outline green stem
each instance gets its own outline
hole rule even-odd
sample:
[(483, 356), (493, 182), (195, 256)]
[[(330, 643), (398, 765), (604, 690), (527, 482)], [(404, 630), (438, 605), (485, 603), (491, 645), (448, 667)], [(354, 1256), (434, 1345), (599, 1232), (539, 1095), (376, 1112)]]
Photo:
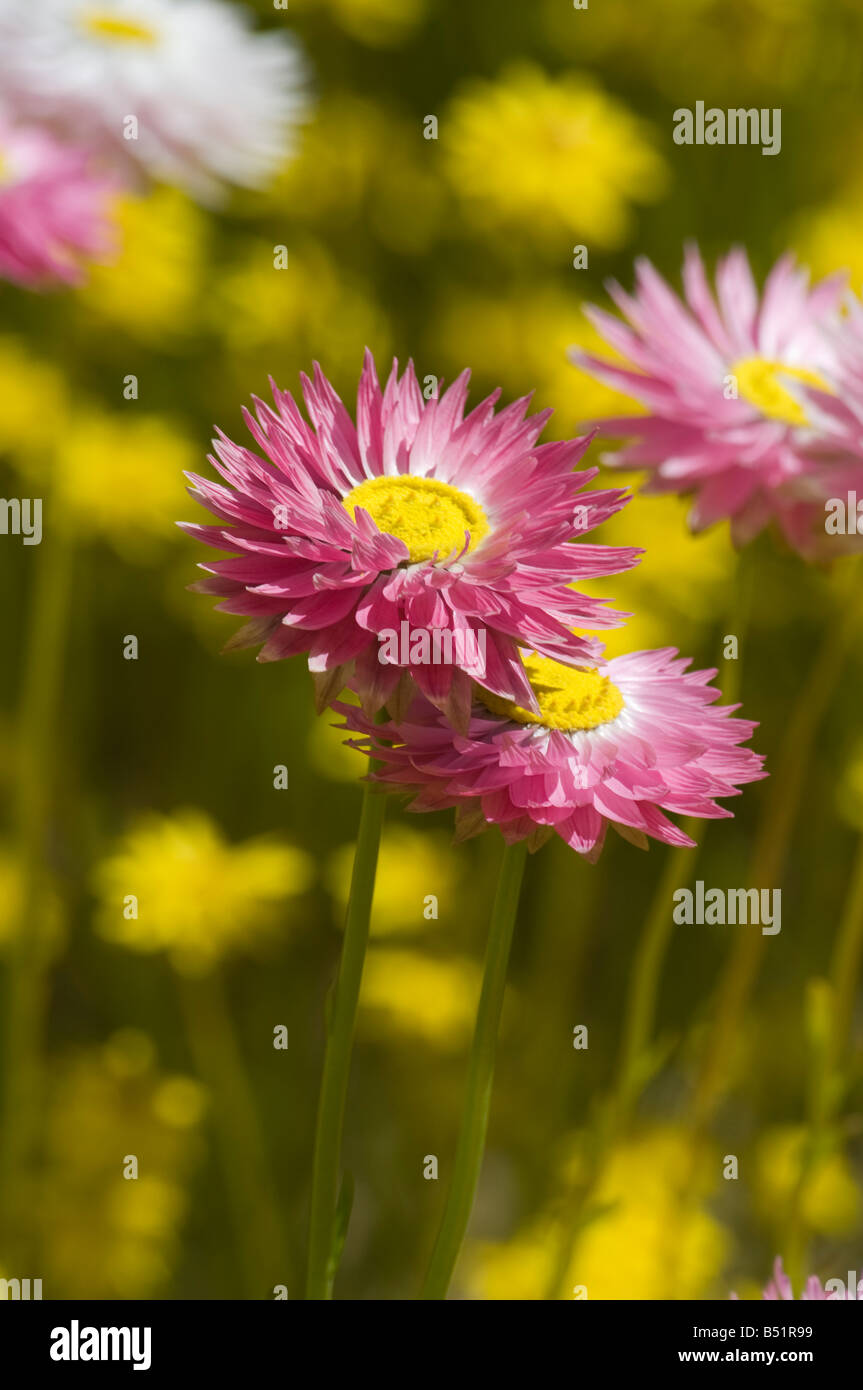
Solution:
[[(680, 847), (669, 853), (654, 897), (631, 975), (615, 1098), (615, 1131), (622, 1129), (641, 1088), (639, 1077), (641, 1065), (652, 1034), (660, 977), (672, 931), (673, 918), (669, 906), (674, 888), (693, 871), (696, 858), (700, 853), (710, 823), (691, 819), (682, 828), (694, 840), (700, 827), (701, 838), (695, 849)], [(722, 704), (734, 704), (739, 700), (742, 683), (742, 649), (750, 620), (754, 579), (753, 553), (751, 548), (738, 554), (725, 636), (734, 635), (738, 642), (738, 658), (727, 663), (722, 680)]]
[(863, 961), (863, 836), (858, 845), (850, 883), (832, 953), (830, 976), (833, 1004), (833, 1025), (826, 1062), (831, 1072), (841, 1067), (849, 1045), (856, 997), (859, 988), (861, 965)]
[[(670, 906), (674, 889), (692, 873), (710, 823), (689, 819), (681, 827), (694, 840), (701, 834), (695, 848), (677, 847), (668, 851), (652, 899), (630, 972), (616, 1076), (608, 1102), (601, 1105), (587, 1156), (587, 1171), (575, 1189), (567, 1190), (560, 1240), (556, 1247), (544, 1293), (545, 1301), (555, 1300), (571, 1265), (580, 1232), (609, 1152), (626, 1128), (632, 1112), (649, 1077), (646, 1065), (654, 1028), (658, 991), (674, 924)], [(738, 700), (741, 683), (742, 644), (749, 620), (753, 583), (753, 567), (747, 551), (737, 557), (729, 610), (719, 633), (720, 645), (729, 634), (738, 638), (738, 659), (727, 662), (722, 681), (723, 704), (734, 704)]]
[[(767, 784), (767, 794), (747, 882), (755, 888), (774, 888), (780, 886), (814, 746), (816, 734), (842, 671), (850, 644), (859, 622), (858, 607), (849, 594), (824, 641), (788, 723), (775, 771)], [(701, 1131), (707, 1125), (724, 1088), (724, 1064), (732, 1052), (740, 1021), (759, 971), (768, 938), (759, 931), (751, 928), (739, 931), (719, 983), (713, 1019), (696, 1086), (694, 1109), (696, 1130)]]
[(221, 976), (215, 972), (202, 977), (180, 977), (180, 995), (186, 1018), (188, 1039), (197, 1071), (211, 1093), (214, 1122), (222, 1153), (226, 1194), (232, 1210), (247, 1297), (256, 1299), (271, 1297), (274, 1284), (283, 1283), (283, 1223), (256, 1103), (238, 1043)]
[(317, 1120), (313, 1171), (306, 1298), (311, 1299), (330, 1299), (339, 1258), (336, 1235), (340, 1159), (349, 1071), (362, 976), (366, 953), (378, 855), (385, 810), (385, 796), (367, 783), (364, 788), (340, 966), (329, 1018), (327, 1041)]
[(505, 848), (490, 925), (483, 980), (468, 1070), (466, 1094), (451, 1183), (442, 1219), (422, 1293), (423, 1299), (444, 1299), (464, 1240), (478, 1184), (484, 1151), (492, 1090), (496, 1045), (505, 989), (507, 970), (527, 852), (526, 841)]
[[(693, 868), (694, 858), (700, 851), (700, 845), (695, 848), (677, 847), (668, 851), (631, 969), (616, 1078), (609, 1101), (601, 1109), (588, 1159), (588, 1171), (575, 1190), (568, 1190), (560, 1241), (556, 1247), (544, 1293), (545, 1301), (555, 1300), (571, 1263), (588, 1207), (603, 1169), (605, 1159), (625, 1127), (646, 1080), (644, 1064), (652, 1037), (660, 978), (673, 926), (672, 912), (668, 909), (673, 891)], [(687, 834), (694, 835), (698, 822), (686, 821), (682, 827)]]
[[(670, 906), (674, 889), (691, 874), (703, 841), (694, 848), (676, 847), (668, 853), (637, 950), (631, 971), (618, 1070), (614, 1093), (614, 1133), (620, 1132), (625, 1127), (631, 1110), (643, 1087), (643, 1066), (652, 1038), (661, 973), (673, 927), (673, 916)], [(699, 823), (690, 820), (681, 827), (692, 837)]]
[(808, 1234), (803, 1207), (803, 1198), (820, 1157), (828, 1151), (831, 1126), (841, 1103), (843, 1074), (846, 1062), (863, 957), (863, 840), (859, 841), (830, 963), (829, 1016), (826, 1020), (825, 1036), (816, 1036), (810, 1043), (812, 1061), (809, 1090), (808, 1133), (803, 1146), (800, 1169), (790, 1200), (785, 1237), (782, 1243), (788, 1271), (797, 1279), (801, 1277)]
[(8, 1258), (29, 1259), (33, 1205), (23, 1188), (29, 1181), (43, 1089), (40, 1043), (47, 996), (48, 954), (45, 933), (45, 903), (48, 892), (47, 850), (53, 806), (55, 750), (71, 590), (72, 547), (69, 539), (55, 527), (40, 549), (32, 610), (29, 616), (28, 650), (21, 694), (15, 803), (18, 856), (21, 878), (20, 921), (7, 958), (2, 1059), (2, 1114), (0, 1118), (0, 1192), (4, 1246)]

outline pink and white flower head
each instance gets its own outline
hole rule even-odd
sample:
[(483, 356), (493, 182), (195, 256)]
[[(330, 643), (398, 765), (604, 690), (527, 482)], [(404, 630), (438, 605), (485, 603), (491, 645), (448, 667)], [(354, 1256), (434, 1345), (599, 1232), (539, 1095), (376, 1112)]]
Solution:
[(87, 260), (104, 260), (114, 248), (111, 202), (118, 189), (113, 182), (93, 169), (88, 152), (59, 143), (51, 134), (33, 127), (17, 126), (0, 116), (0, 276), (29, 289), (79, 284), (86, 278), (85, 267)]
[(815, 497), (825, 512), (824, 528), (834, 552), (859, 550), (863, 533), (863, 304), (855, 297), (849, 295), (846, 302), (846, 315), (835, 336), (837, 360), (835, 392), (813, 387), (805, 388), (806, 407), (818, 431), (816, 449), (822, 468)]
[[(211, 461), (226, 485), (192, 475), (191, 494), (219, 519), (217, 525), (185, 527), (209, 545), (234, 553), (232, 558), (202, 565), (213, 576), (194, 588), (224, 598), (219, 609), (251, 618), (230, 646), (264, 644), (258, 660), (270, 661), (306, 652), (324, 704), (352, 678), (369, 712), (413, 692), (409, 677), (459, 728), (468, 725), (472, 677), (498, 696), (538, 708), (518, 654), (521, 644), (571, 664), (595, 664), (600, 648), (595, 639), (574, 635), (571, 629), (617, 626), (617, 616), (570, 586), (581, 579), (612, 574), (635, 564), (639, 551), (572, 542), (616, 512), (628, 498), (624, 490), (582, 491), (598, 470), (573, 471), (590, 439), (537, 444), (550, 410), (526, 418), (527, 397), (495, 413), (498, 391), (464, 416), (469, 374), (464, 372), (439, 399), (424, 399), (411, 363), (400, 378), (396, 363), (383, 392), (368, 352), (359, 383), (356, 424), (317, 364), (313, 379), (301, 378), (309, 425), (291, 395), (273, 386), (275, 411), (256, 399), (257, 416), (244, 415), (260, 453), (219, 435)], [(436, 635), (444, 660), (424, 660), (412, 642), (417, 633)]]
[(741, 746), (756, 725), (730, 716), (733, 708), (714, 705), (719, 692), (707, 685), (715, 671), (691, 672), (672, 648), (628, 654), (591, 671), (576, 670), (531, 653), (524, 662), (540, 708), (537, 713), (478, 690), (467, 734), (459, 736), (424, 698), (417, 697), (401, 721), (377, 726), (358, 708), (338, 703), (348, 728), (364, 736), (350, 742), (380, 761), (372, 780), (416, 793), (410, 809), (420, 812), (455, 807), (459, 838), (466, 838), (496, 823), (508, 844), (525, 839), (534, 850), (555, 832), (573, 849), (593, 862), (600, 854), (608, 826), (643, 849), (651, 838), (673, 845), (694, 845), (664, 812), (715, 819), (732, 815), (716, 799), (736, 794), (739, 785), (762, 778), (762, 757)]
[(23, 118), (53, 125), (55, 129), (132, 171), (179, 185), (207, 201), (217, 196), (225, 183), (254, 188), (264, 184), (294, 150), (297, 125), (307, 117), (306, 66), (296, 45), (285, 31), (254, 32), (247, 9), (221, 0), (37, 0), (0, 0), (0, 90), (12, 109)]
[(649, 491), (693, 494), (690, 525), (697, 531), (729, 518), (735, 543), (742, 546), (774, 519), (791, 545), (807, 555), (824, 539), (824, 498), (830, 482), (817, 451), (817, 431), (807, 401), (807, 388), (835, 392), (838, 366), (837, 338), (846, 276), (834, 275), (810, 289), (808, 275), (787, 255), (776, 263), (759, 295), (745, 251), (736, 248), (718, 262), (713, 295), (698, 249), (688, 246), (683, 267), (684, 303), (646, 259), (636, 261), (636, 291), (631, 297), (613, 282), (608, 289), (627, 323), (595, 307), (586, 311), (597, 330), (625, 360), (622, 365), (573, 348), (571, 359), (580, 367), (643, 404), (647, 413), (598, 420), (601, 432), (633, 441), (606, 461), (613, 466), (649, 470)]
[[(817, 1276), (810, 1276), (807, 1280), (803, 1291), (800, 1296), (801, 1301), (857, 1301), (863, 1298), (863, 1278), (856, 1284), (845, 1285), (844, 1281), (840, 1281), (843, 1288), (827, 1291)], [(769, 1301), (794, 1301), (794, 1294), (791, 1280), (785, 1272), (781, 1257), (777, 1256), (774, 1262), (773, 1276), (764, 1289), (761, 1299)], [(737, 1295), (732, 1293), (731, 1298), (737, 1300)]]

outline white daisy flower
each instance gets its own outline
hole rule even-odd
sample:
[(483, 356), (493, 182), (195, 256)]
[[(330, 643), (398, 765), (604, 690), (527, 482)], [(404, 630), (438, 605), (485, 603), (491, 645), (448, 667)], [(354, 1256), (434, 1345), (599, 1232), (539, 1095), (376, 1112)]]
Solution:
[(128, 166), (142, 166), (153, 178), (183, 186), (197, 196), (210, 200), (225, 183), (260, 187), (293, 150), (296, 127), (307, 111), (305, 66), (298, 48), (286, 33), (251, 31), (247, 12), (218, 0), (37, 0), (0, 0), (0, 88), (9, 107), (20, 117), (50, 123), (67, 135)]

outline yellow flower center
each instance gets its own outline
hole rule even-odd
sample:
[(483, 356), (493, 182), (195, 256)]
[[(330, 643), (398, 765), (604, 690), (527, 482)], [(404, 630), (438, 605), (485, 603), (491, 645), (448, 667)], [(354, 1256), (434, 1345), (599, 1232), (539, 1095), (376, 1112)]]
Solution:
[(82, 16), (83, 28), (92, 35), (120, 42), (137, 42), (154, 45), (157, 39), (157, 32), (150, 27), (101, 10), (88, 10)]
[(523, 724), (533, 724), (562, 731), (589, 730), (614, 720), (624, 707), (624, 700), (618, 688), (605, 676), (594, 670), (579, 670), (565, 666), (547, 657), (530, 654), (523, 658), (525, 671), (540, 707), (539, 715), (478, 687), (476, 692), (479, 699), (491, 711)]
[(740, 360), (731, 367), (731, 373), (736, 377), (739, 394), (767, 417), (794, 426), (804, 427), (810, 423), (802, 405), (782, 382), (781, 377), (793, 379), (825, 391), (831, 391), (830, 386), (819, 373), (805, 368), (793, 367), (756, 356)]
[(416, 476), (374, 478), (359, 484), (343, 500), (343, 505), (354, 517), (358, 506), (367, 511), (381, 531), (396, 537), (407, 545), (411, 563), (429, 561), (437, 553), (441, 559), (464, 548), (466, 532), (470, 535), (469, 548), (475, 547), (490, 530), (483, 508), (466, 493), (436, 479)]

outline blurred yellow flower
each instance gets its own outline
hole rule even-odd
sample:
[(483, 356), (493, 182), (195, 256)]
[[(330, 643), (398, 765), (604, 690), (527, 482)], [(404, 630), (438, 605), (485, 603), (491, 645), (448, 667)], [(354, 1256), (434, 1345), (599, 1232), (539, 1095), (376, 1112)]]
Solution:
[(171, 1128), (182, 1129), (193, 1128), (201, 1122), (206, 1106), (206, 1095), (200, 1084), (187, 1077), (175, 1076), (166, 1079), (160, 1083), (153, 1096), (153, 1105), (154, 1113), (160, 1121)]
[(163, 349), (167, 339), (198, 327), (207, 249), (206, 241), (207, 223), (205, 214), (189, 199), (175, 189), (159, 188), (144, 198), (122, 198), (117, 208), (121, 254), (111, 265), (93, 265), (87, 283), (77, 294), (79, 305), (100, 320), (112, 324), (146, 341), (152, 339)]
[[(728, 1253), (727, 1231), (699, 1204), (706, 1195), (706, 1174), (698, 1174), (699, 1203), (688, 1202), (682, 1194), (691, 1159), (686, 1133), (663, 1127), (622, 1144), (609, 1159), (595, 1193), (595, 1203), (609, 1209), (584, 1227), (558, 1297), (572, 1299), (576, 1289), (585, 1289), (587, 1299), (656, 1300), (708, 1297)], [(469, 1260), (470, 1291), (485, 1299), (543, 1299), (560, 1245), (562, 1223), (557, 1217), (541, 1216), (529, 1229), (508, 1243), (479, 1245)]]
[(167, 951), (175, 968), (182, 974), (204, 974), (235, 948), (251, 949), (274, 936), (287, 920), (283, 901), (305, 892), (312, 881), (312, 861), (301, 849), (261, 839), (232, 846), (205, 812), (190, 808), (167, 816), (153, 814), (142, 817), (94, 872), (94, 885), (100, 901), (96, 927), (103, 938), (143, 953)]
[[(52, 1071), (53, 1083), (47, 1119), (47, 1142), (40, 1216), (44, 1226), (45, 1285), (52, 1297), (139, 1298), (158, 1296), (169, 1278), (175, 1261), (186, 1204), (186, 1186), (202, 1146), (196, 1123), (203, 1111), (204, 1091), (192, 1078), (166, 1078), (158, 1072), (152, 1039), (129, 1028), (111, 1037), (103, 1048), (79, 1052), (61, 1061)], [(178, 1123), (158, 1104), (166, 1086), (181, 1086), (197, 1113), (192, 1121)], [(139, 1159), (138, 1177), (127, 1176), (130, 1156)]]
[(379, 1030), (415, 1037), (442, 1050), (462, 1051), (470, 1039), (480, 992), (481, 972), (477, 963), (468, 958), (433, 959), (416, 951), (375, 947), (370, 951), (365, 965), (360, 1003), (369, 1024)]
[[(458, 871), (449, 839), (444, 835), (395, 823), (387, 827), (380, 849), (371, 921), (372, 936), (421, 931), (441, 919), (452, 920), (458, 909)], [(347, 904), (354, 853), (354, 844), (345, 844), (333, 853), (328, 862), (326, 874), (327, 886), (338, 907), (340, 919)], [(365, 771), (367, 767), (354, 770), (354, 777)]]
[(69, 401), (63, 373), (53, 364), (34, 357), (19, 340), (11, 336), (0, 337), (0, 396), (4, 405), (0, 414), (0, 456), (7, 454), (26, 471), (41, 472), (45, 466), (45, 454), (63, 432)]
[(248, 244), (233, 268), (226, 269), (213, 293), (210, 308), (213, 328), (222, 335), (231, 360), (228, 364), (244, 397), (248, 396), (251, 385), (264, 392), (268, 373), (283, 387), (293, 385), (297, 370), (308, 368), (313, 357), (327, 363), (327, 376), (355, 379), (364, 344), (369, 344), (381, 360), (386, 357), (391, 334), (383, 311), (363, 284), (344, 274), (322, 246), (308, 241), (295, 246), (292, 238), (287, 269), (275, 269), (273, 246), (261, 241)]
[(417, 119), (408, 120), (397, 111), (341, 91), (324, 101), (315, 123), (307, 131), (301, 156), (287, 164), (271, 190), (263, 196), (263, 205), (299, 219), (326, 225), (337, 218), (340, 226), (356, 218), (385, 245), (403, 253), (421, 254), (433, 243), (441, 227), (448, 194)]
[(449, 177), (481, 228), (517, 226), (561, 256), (563, 237), (582, 237), (589, 248), (618, 248), (632, 232), (631, 203), (655, 200), (665, 189), (666, 167), (644, 123), (585, 74), (569, 73), (554, 79), (530, 64), (509, 68), (496, 82), (474, 82), (456, 97), (441, 121), (441, 139)]
[[(398, 44), (405, 39), (423, 18), (427, 9), (427, 0), (323, 0), (345, 32), (366, 45), (385, 47)], [(321, 0), (292, 0), (292, 12), (299, 14), (321, 8)]]
[(596, 1193), (598, 1202), (616, 1204), (610, 1214), (585, 1228), (565, 1282), (565, 1295), (570, 1297), (573, 1286), (585, 1285), (591, 1298), (676, 1299), (706, 1297), (724, 1265), (730, 1244), (725, 1228), (700, 1205), (689, 1204), (681, 1194), (688, 1161), (687, 1135), (669, 1130), (635, 1141), (614, 1155)]
[(788, 229), (788, 241), (790, 246), (811, 269), (814, 279), (844, 269), (849, 272), (851, 287), (859, 294), (863, 285), (863, 182), (844, 190), (839, 197), (795, 218)]
[(638, 412), (631, 399), (572, 367), (566, 351), (575, 344), (590, 352), (605, 345), (582, 313), (578, 299), (549, 285), (512, 290), (505, 295), (483, 296), (461, 289), (443, 302), (432, 330), (432, 350), (440, 355), (448, 376), (454, 375), (467, 364), (485, 381), (503, 386), (506, 391), (518, 395), (536, 389), (532, 409), (555, 408), (544, 437), (569, 437), (586, 421), (602, 415)]
[[(689, 502), (674, 495), (648, 496), (637, 492), (632, 501), (595, 532), (597, 541), (606, 544), (643, 547), (645, 553), (636, 568), (609, 579), (581, 582), (577, 587), (595, 597), (613, 598), (613, 607), (633, 614), (623, 627), (600, 633), (609, 657), (657, 646), (674, 645), (686, 656), (692, 643), (699, 640), (703, 626), (725, 616), (729, 609), (729, 596), (737, 560), (726, 529), (718, 527), (694, 537), (686, 525)], [(602, 482), (608, 486), (634, 484), (632, 475), (606, 474)]]
[(125, 558), (143, 562), (151, 558), (159, 544), (180, 538), (175, 522), (182, 516), (185, 493), (183, 473), (200, 465), (199, 453), (168, 418), (156, 414), (137, 415), (138, 406), (130, 402), (126, 413), (110, 413), (89, 406), (74, 414), (56, 450), (53, 505), (66, 525), (87, 537), (104, 539)]
[[(809, 1228), (816, 1233), (836, 1236), (848, 1232), (856, 1226), (861, 1214), (861, 1191), (851, 1166), (843, 1153), (833, 1150), (816, 1158), (804, 1184), (800, 1200), (801, 1215)], [(756, 1199), (766, 1220), (771, 1221), (787, 1210), (799, 1180), (808, 1134), (803, 1126), (781, 1126), (767, 1131), (758, 1145), (753, 1186)]]
[[(22, 882), (19, 858), (10, 848), (0, 845), (0, 957), (9, 949), (18, 930), (22, 925)], [(60, 900), (49, 884), (44, 883), (40, 892), (40, 905), (39, 928), (43, 935), (43, 954), (46, 961), (55, 959), (65, 943), (65, 931)], [(34, 924), (30, 922), (24, 924), (26, 930), (33, 931)]]

